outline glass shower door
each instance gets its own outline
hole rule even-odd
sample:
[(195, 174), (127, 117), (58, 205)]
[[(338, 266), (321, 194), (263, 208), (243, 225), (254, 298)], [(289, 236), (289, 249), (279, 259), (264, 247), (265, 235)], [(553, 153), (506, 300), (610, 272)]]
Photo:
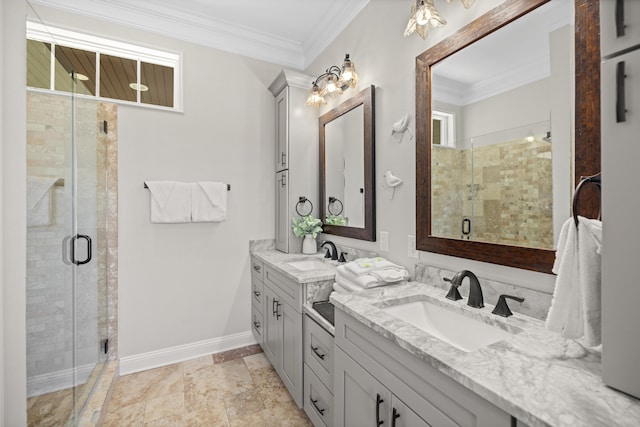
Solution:
[(105, 342), (107, 335), (106, 257), (107, 243), (105, 231), (106, 217), (106, 139), (100, 119), (100, 104), (93, 100), (75, 96), (75, 81), (71, 81), (69, 94), (27, 91), (28, 146), (28, 170), (27, 316), (27, 361), (29, 425), (78, 425), (81, 413), (106, 361)]

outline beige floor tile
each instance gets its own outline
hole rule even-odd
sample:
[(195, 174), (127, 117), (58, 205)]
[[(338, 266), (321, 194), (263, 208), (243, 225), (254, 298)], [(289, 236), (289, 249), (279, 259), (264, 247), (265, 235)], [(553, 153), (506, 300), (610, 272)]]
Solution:
[(198, 358), (182, 362), (183, 371), (184, 373), (191, 372), (203, 367), (211, 366), (214, 364), (213, 359), (211, 355), (205, 356)]
[(230, 420), (229, 427), (249, 427), (247, 426), (256, 427), (262, 427), (267, 426), (262, 415), (262, 411), (256, 413), (243, 416)]
[(146, 401), (158, 397), (178, 392), (184, 391), (183, 372), (182, 366), (178, 364), (167, 366), (120, 377), (117, 381), (109, 406), (116, 408)]
[(28, 414), (28, 426), (46, 427), (64, 425), (69, 418), (73, 409), (73, 397), (74, 399), (73, 388), (63, 390), (38, 396), (33, 402)]
[(185, 422), (183, 418), (183, 414), (174, 414), (147, 422), (144, 423), (144, 427), (183, 427)]
[(262, 352), (261, 347), (257, 344), (252, 345), (240, 348), (219, 353), (212, 355), (214, 363), (221, 363), (241, 358), (258, 353)]
[(266, 409), (260, 413), (263, 419), (264, 425), (270, 427), (312, 427), (312, 424), (302, 409), (299, 409), (293, 402), (288, 405), (282, 405)]
[(257, 389), (250, 391), (231, 396), (224, 399), (224, 403), (229, 421), (242, 415), (247, 415), (265, 410), (265, 406)]
[(145, 402), (135, 404), (126, 406), (112, 410), (110, 409), (105, 417), (103, 427), (142, 427), (144, 423)]
[(181, 415), (185, 412), (184, 391), (162, 396), (148, 400), (146, 403), (144, 414), (144, 422), (147, 423), (154, 420), (168, 417), (172, 415)]
[(272, 366), (265, 354), (263, 352), (244, 357), (244, 361), (250, 371), (258, 369), (270, 367)]
[(228, 427), (229, 425), (227, 414), (223, 400), (209, 400), (206, 405), (203, 406), (194, 411), (187, 411), (184, 418), (185, 424), (184, 422), (185, 427), (209, 427), (213, 426), (220, 427)]

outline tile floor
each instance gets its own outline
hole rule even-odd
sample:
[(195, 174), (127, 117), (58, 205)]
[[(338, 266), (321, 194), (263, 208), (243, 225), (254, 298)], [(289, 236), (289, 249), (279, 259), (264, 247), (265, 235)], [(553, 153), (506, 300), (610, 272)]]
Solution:
[(279, 377), (258, 346), (251, 346), (245, 348), (120, 377), (116, 382), (103, 425), (107, 427), (139, 426), (144, 427), (179, 426), (236, 427), (273, 426), (312, 427), (302, 409), (297, 408)]

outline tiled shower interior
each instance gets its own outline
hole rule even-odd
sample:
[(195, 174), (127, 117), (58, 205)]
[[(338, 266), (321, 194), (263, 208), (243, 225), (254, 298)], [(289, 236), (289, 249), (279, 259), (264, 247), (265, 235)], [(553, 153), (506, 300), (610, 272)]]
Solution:
[[(115, 358), (116, 350), (116, 274), (114, 261), (117, 254), (117, 220), (115, 203), (117, 192), (117, 113), (115, 105), (72, 96), (29, 91), (27, 95), (27, 158), (28, 192), (41, 185), (43, 179), (53, 183), (43, 198), (28, 197), (27, 216), (27, 320), (27, 391), (30, 406), (36, 401), (35, 396), (60, 396), (58, 409), (67, 408), (71, 419), (79, 415), (107, 360)], [(71, 257), (81, 261), (86, 257), (87, 243), (78, 241), (76, 254), (71, 254), (72, 237), (76, 234), (91, 236), (93, 257), (89, 263), (74, 266)], [(112, 347), (105, 353), (105, 341), (108, 337)], [(73, 230), (72, 215), (77, 217), (77, 227)]]
[(549, 121), (529, 126), (511, 129), (473, 138), (466, 144), (461, 143), (455, 148), (433, 145), (432, 150), (432, 209), (436, 214), (432, 215), (432, 232), (436, 236), (457, 239), (466, 239), (467, 235), (462, 235), (462, 221), (467, 217), (470, 222), (470, 238), (476, 241), (497, 242), (511, 245), (553, 249), (554, 240), (552, 207), (553, 202), (552, 155), (551, 143), (547, 133), (550, 128)]

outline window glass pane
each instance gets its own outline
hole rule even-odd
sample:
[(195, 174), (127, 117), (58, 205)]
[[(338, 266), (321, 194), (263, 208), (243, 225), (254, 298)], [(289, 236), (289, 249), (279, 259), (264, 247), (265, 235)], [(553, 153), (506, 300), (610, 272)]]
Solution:
[(100, 96), (108, 98), (137, 102), (137, 96), (136, 89), (131, 87), (130, 84), (135, 84), (137, 80), (137, 61), (108, 55), (100, 55)]
[(173, 97), (174, 93), (174, 68), (160, 65), (141, 62), (141, 84), (149, 89), (145, 91), (141, 91), (141, 102), (143, 103), (169, 107), (173, 107), (174, 103)]
[(432, 144), (437, 145), (441, 145), (442, 143), (441, 130), (442, 121), (434, 118), (432, 121)]
[(55, 57), (56, 61), (55, 68), (55, 90), (74, 92), (73, 81), (71, 77), (72, 71), (77, 77), (75, 83), (75, 93), (95, 95), (96, 79), (96, 53), (67, 47), (65, 46), (56, 45), (55, 50)]
[(29, 87), (50, 89), (51, 85), (50, 81), (51, 77), (51, 44), (33, 40), (27, 40), (27, 84)]

